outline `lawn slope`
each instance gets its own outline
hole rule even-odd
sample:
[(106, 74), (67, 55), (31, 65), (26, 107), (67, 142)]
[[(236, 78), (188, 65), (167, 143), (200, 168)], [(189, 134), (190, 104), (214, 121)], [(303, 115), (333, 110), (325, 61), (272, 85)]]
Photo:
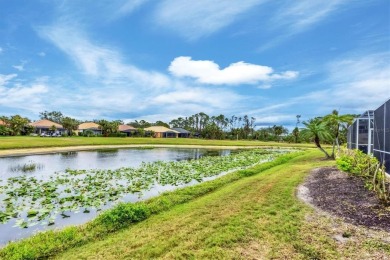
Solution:
[(187, 203), (175, 207), (171, 210), (151, 217), (144, 221), (109, 236), (102, 240), (93, 242), (67, 251), (57, 259), (126, 259), (173, 258), (222, 259), (241, 258), (250, 259), (277, 258), (292, 259), (325, 258), (334, 259), (342, 257), (354, 257), (357, 253), (369, 256), (377, 251), (390, 252), (389, 246), (376, 241), (376, 247), (368, 248), (361, 244), (353, 244), (344, 246), (342, 251), (333, 238), (328, 235), (326, 230), (305, 223), (305, 215), (312, 211), (295, 198), (296, 188), (312, 168), (325, 165), (333, 165), (331, 161), (323, 161), (320, 154), (316, 152), (309, 152), (282, 165), (274, 167), (259, 174), (233, 182), (214, 192)]

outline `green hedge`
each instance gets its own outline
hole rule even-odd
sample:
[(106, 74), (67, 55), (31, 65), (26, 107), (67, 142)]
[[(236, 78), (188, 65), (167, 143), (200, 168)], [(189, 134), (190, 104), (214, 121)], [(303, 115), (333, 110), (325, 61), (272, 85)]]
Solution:
[(163, 193), (159, 196), (143, 202), (133, 203), (122, 203), (113, 208), (102, 213), (93, 220), (83, 225), (67, 227), (59, 231), (47, 231), (39, 233), (29, 238), (9, 244), (0, 251), (0, 258), (5, 259), (38, 259), (51, 257), (70, 248), (79, 246), (104, 237), (108, 234), (119, 230), (146, 219), (150, 216), (170, 209), (176, 205), (184, 203), (214, 191), (219, 188), (227, 184), (235, 181), (261, 172), (271, 168), (285, 163), (298, 156), (303, 154), (301, 151), (280, 156), (273, 161), (257, 165), (251, 168), (234, 172), (221, 177), (214, 180), (205, 182), (197, 185), (183, 188), (170, 192)]

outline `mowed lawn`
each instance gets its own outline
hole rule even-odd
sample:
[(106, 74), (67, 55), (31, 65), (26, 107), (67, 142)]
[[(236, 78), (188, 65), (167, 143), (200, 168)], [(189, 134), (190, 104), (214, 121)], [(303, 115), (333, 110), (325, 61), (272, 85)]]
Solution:
[(10, 149), (31, 148), (54, 147), (79, 146), (94, 145), (133, 145), (146, 144), (151, 145), (155, 144), (166, 145), (198, 145), (221, 146), (270, 146), (287, 147), (291, 146), (300, 147), (313, 147), (313, 144), (299, 144), (271, 142), (232, 140), (210, 140), (186, 138), (125, 138), (107, 137), (109, 138), (101, 137), (41, 137), (19, 136), (14, 137), (0, 137), (0, 149)]
[(347, 231), (340, 227), (337, 231), (332, 221), (328, 222), (321, 220), (316, 223), (307, 222), (307, 217), (314, 214), (312, 209), (298, 200), (295, 195), (297, 187), (304, 179), (312, 168), (334, 164), (334, 161), (324, 161), (320, 152), (310, 151), (284, 164), (272, 168), (256, 175), (242, 179), (227, 185), (209, 194), (187, 203), (179, 205), (168, 211), (152, 216), (146, 220), (115, 233), (108, 235), (103, 239), (64, 252), (58, 259), (152, 259), (156, 258), (169, 259), (177, 258), (182, 259), (337, 259), (342, 258), (351, 259), (370, 258), (390, 256), (390, 245), (374, 239), (367, 240), (354, 237), (347, 243), (341, 244), (335, 240), (333, 236)]

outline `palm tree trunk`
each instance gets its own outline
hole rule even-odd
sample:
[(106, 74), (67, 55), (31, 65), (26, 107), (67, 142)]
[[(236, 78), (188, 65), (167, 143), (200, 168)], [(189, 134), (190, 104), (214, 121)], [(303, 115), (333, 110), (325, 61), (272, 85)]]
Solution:
[(335, 156), (335, 146), (336, 142), (334, 139), (332, 149), (331, 159), (332, 157), (334, 160)]
[(315, 141), (316, 146), (325, 154), (327, 159), (331, 158), (329, 154), (322, 148), (320, 144), (319, 137), (315, 137), (314, 141)]

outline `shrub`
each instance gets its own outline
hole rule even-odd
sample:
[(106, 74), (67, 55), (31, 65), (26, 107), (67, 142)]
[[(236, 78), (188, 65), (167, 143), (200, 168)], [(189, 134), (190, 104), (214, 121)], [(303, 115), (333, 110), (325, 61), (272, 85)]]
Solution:
[(357, 176), (364, 178), (366, 183), (365, 187), (376, 192), (379, 199), (386, 204), (390, 204), (390, 180), (386, 177), (385, 168), (375, 157), (366, 154), (359, 150), (343, 150), (339, 156), (336, 160), (337, 165), (340, 170), (345, 171)]

